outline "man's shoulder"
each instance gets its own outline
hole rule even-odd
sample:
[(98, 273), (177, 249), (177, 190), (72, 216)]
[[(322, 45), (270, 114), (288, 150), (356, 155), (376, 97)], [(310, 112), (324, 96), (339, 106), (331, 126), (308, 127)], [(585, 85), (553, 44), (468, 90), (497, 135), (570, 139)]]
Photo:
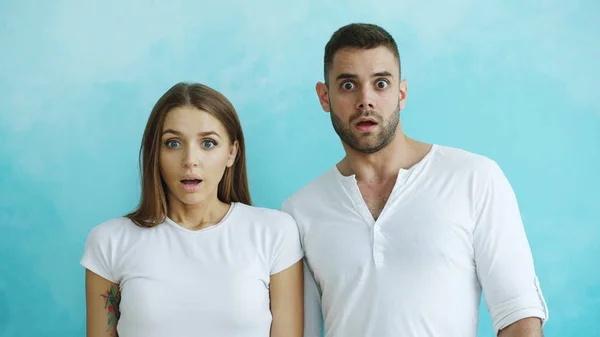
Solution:
[(335, 184), (337, 179), (336, 174), (339, 174), (335, 165), (334, 165), (317, 176), (301, 187), (289, 197), (282, 202), (282, 210), (289, 212), (290, 209), (298, 205), (306, 205), (324, 197), (327, 192), (331, 190), (333, 184)]
[(485, 176), (490, 171), (497, 167), (497, 163), (491, 158), (483, 154), (478, 153), (461, 148), (442, 145), (436, 145), (436, 160), (439, 165), (437, 166), (444, 170), (464, 173), (481, 175)]

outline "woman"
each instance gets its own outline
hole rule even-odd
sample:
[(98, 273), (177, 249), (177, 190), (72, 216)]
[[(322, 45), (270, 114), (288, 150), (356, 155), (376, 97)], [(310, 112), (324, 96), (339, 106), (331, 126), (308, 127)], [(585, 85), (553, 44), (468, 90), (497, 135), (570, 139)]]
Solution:
[(86, 269), (87, 336), (154, 337), (176, 336), (255, 337), (302, 337), (303, 307), (302, 255), (297, 228), (292, 218), (283, 212), (251, 206), (247, 177), (244, 138), (238, 116), (230, 102), (218, 92), (201, 84), (178, 83), (164, 94), (153, 108), (144, 133), (140, 153), (142, 184), (141, 200), (137, 209), (124, 217), (110, 220), (93, 228), (89, 234), (81, 263)]

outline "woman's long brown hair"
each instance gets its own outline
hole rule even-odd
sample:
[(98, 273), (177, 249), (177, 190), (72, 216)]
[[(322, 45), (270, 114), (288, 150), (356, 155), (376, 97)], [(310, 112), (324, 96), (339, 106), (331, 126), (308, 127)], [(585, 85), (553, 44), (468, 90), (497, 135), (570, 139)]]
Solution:
[(160, 174), (159, 159), (160, 139), (165, 117), (170, 110), (183, 106), (192, 106), (213, 116), (221, 122), (229, 135), (231, 143), (238, 142), (238, 151), (234, 164), (226, 169), (218, 187), (217, 195), (219, 200), (225, 203), (238, 202), (251, 205), (251, 199), (248, 185), (244, 137), (240, 121), (236, 111), (230, 101), (219, 92), (203, 84), (182, 82), (175, 85), (166, 92), (157, 102), (153, 108), (147, 123), (144, 133), (139, 154), (139, 161), (141, 177), (141, 196), (139, 204), (135, 211), (125, 215), (140, 227), (153, 227), (165, 221), (167, 214), (168, 203), (166, 196), (167, 187)]

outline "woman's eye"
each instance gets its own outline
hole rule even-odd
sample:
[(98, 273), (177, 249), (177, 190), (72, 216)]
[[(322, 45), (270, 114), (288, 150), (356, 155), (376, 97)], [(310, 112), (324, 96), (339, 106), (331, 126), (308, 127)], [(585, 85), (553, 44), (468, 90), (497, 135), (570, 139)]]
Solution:
[(202, 142), (202, 145), (207, 148), (211, 148), (217, 145), (214, 141), (210, 140), (206, 140)]
[(381, 80), (376, 82), (376, 86), (380, 89), (386, 88), (388, 84), (387, 81)]
[(164, 144), (169, 148), (175, 148), (180, 146), (180, 143), (177, 141), (173, 140), (169, 140)]
[(354, 88), (354, 84), (351, 82), (344, 82), (341, 87), (345, 90), (352, 90)]

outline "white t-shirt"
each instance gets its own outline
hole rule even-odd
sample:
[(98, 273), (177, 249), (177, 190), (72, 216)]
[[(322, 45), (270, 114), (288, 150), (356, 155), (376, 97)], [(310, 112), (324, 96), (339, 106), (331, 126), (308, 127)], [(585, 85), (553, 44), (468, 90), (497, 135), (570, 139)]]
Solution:
[(295, 222), (290, 216), (280, 211), (248, 206), (241, 203), (233, 203), (226, 216), (218, 225), (196, 231), (185, 229), (169, 219), (154, 228), (141, 228), (126, 218), (113, 219), (95, 227), (89, 234), (81, 264), (93, 272), (112, 282), (119, 284), (121, 292), (120, 315), (117, 328), (120, 337), (161, 337), (170, 336), (269, 337), (271, 320), (269, 289), (270, 276), (284, 270), (300, 260), (303, 255)]
[(342, 176), (335, 166), (304, 187), (283, 203), (282, 209), (292, 215), (298, 224), (305, 255), (305, 337), (319, 337), (324, 329), (327, 337), (394, 337), (398, 336), (431, 337), (475, 337), (477, 333), (479, 304), (482, 289), (496, 331), (520, 319), (532, 316), (547, 319), (548, 311), (535, 274), (532, 256), (514, 193), (504, 174), (495, 162), (485, 157), (457, 149), (435, 145), (424, 159), (408, 170), (401, 170), (389, 199), (378, 219), (374, 221), (362, 197), (354, 176)]

